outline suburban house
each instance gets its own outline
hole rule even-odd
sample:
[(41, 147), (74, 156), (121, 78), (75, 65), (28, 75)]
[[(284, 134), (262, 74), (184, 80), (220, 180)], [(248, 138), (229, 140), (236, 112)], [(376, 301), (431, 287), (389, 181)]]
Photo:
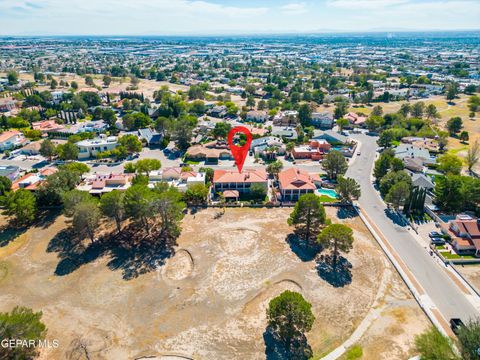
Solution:
[(321, 186), (321, 180), (318, 174), (309, 174), (302, 170), (294, 168), (290, 168), (280, 172), (278, 176), (279, 182), (280, 197), (284, 201), (296, 201), (301, 195), (309, 193), (314, 193), (317, 187)]
[(425, 166), (432, 165), (436, 163), (436, 158), (431, 156), (429, 150), (414, 145), (406, 144), (401, 144), (395, 148), (395, 157), (400, 159), (405, 163), (405, 167), (413, 171), (423, 171)]
[(259, 184), (268, 189), (268, 175), (262, 167), (257, 169), (244, 169), (241, 174), (236, 170), (214, 170), (213, 187), (215, 193), (222, 193), (228, 190), (236, 192), (230, 193), (233, 195), (237, 193), (248, 193), (253, 184)]
[(149, 128), (144, 128), (138, 130), (139, 137), (147, 143), (147, 146), (160, 146), (163, 139), (163, 135)]
[(292, 156), (296, 159), (307, 159), (318, 160), (322, 159), (324, 155), (330, 151), (331, 147), (330, 143), (322, 139), (317, 140), (310, 140), (308, 145), (295, 146), (292, 152)]
[(337, 132), (330, 130), (320, 131), (322, 130), (316, 130), (315, 129), (314, 134), (313, 140), (322, 140), (322, 139), (327, 141), (331, 144), (345, 144), (349, 143), (349, 138)]
[(19, 176), (20, 172), (20, 167), (11, 165), (0, 165), (0, 176), (2, 176), (6, 177), (12, 181), (12, 182)]
[(274, 116), (273, 121), (273, 125), (278, 126), (296, 126), (298, 122), (298, 111), (293, 110), (289, 110), (287, 111), (283, 111)]
[(269, 149), (276, 149), (272, 152), (276, 155), (281, 155), (285, 154), (285, 149), (282, 141), (277, 138), (272, 136), (267, 136), (269, 137), (264, 137), (252, 140), (250, 147), (250, 151), (254, 156), (269, 157), (270, 152)]
[(12, 98), (0, 98), (0, 112), (8, 112), (12, 110), (16, 107), (17, 101)]
[(18, 147), (28, 141), (20, 131), (14, 130), (9, 130), (2, 133), (0, 133), (0, 151), (10, 150)]
[(298, 138), (298, 134), (296, 130), (294, 128), (288, 127), (283, 127), (285, 128), (279, 127), (275, 127), (277, 128), (273, 128), (271, 135), (274, 136), (284, 139), (289, 140), (295, 140)]
[(194, 160), (215, 163), (220, 159), (231, 159), (231, 153), (227, 143), (218, 141), (212, 141), (208, 143), (194, 145), (188, 148), (186, 152), (186, 158)]
[(180, 167), (169, 167), (161, 170), (151, 172), (149, 175), (149, 187), (154, 188), (155, 183), (163, 181), (163, 182), (167, 182), (172, 186), (177, 187), (181, 192), (185, 192), (189, 187), (195, 184), (205, 184), (206, 176), (205, 178), (205, 173), (198, 173), (194, 171), (185, 171)]
[(410, 144), (419, 148), (423, 148), (431, 152), (438, 152), (439, 150), (438, 140), (422, 137), (405, 137), (401, 139), (401, 142), (406, 144)]
[(53, 120), (45, 120), (43, 121), (33, 122), (31, 127), (35, 130), (39, 130), (43, 133), (47, 133), (51, 131), (55, 132), (58, 131), (62, 131), (66, 128), (65, 127), (64, 125), (58, 124)]
[(103, 136), (95, 139), (87, 139), (81, 141), (75, 144), (79, 149), (78, 159), (85, 159), (95, 157), (98, 153), (106, 151), (110, 151), (116, 148), (118, 145), (117, 137), (113, 136), (107, 137)]
[(456, 252), (460, 254), (473, 254), (478, 257), (480, 257), (480, 224), (479, 219), (465, 214), (458, 214), (455, 220), (450, 221), (449, 226), (449, 231), (452, 235), (452, 244)]
[(435, 186), (431, 179), (422, 173), (413, 173), (412, 175), (411, 173), (412, 184), (414, 187), (418, 187), (424, 189), (428, 191), (432, 191), (433, 190)]
[(265, 111), (248, 111), (246, 115), (246, 121), (253, 122), (257, 122), (262, 123), (268, 120), (269, 117), (267, 112)]
[(115, 190), (123, 191), (127, 189), (131, 186), (131, 181), (133, 178), (133, 174), (107, 174), (103, 175), (97, 174), (90, 174), (84, 177), (84, 181), (76, 188), (79, 190), (86, 191), (93, 195), (94, 194), (98, 195)]
[(34, 141), (27, 144), (20, 149), (20, 153), (24, 155), (38, 155), (40, 151), (42, 140), (36, 140), (38, 141)]
[(319, 128), (326, 129), (330, 129), (333, 127), (334, 121), (333, 115), (327, 112), (317, 113), (319, 112), (313, 112), (311, 115), (311, 124), (316, 127)]
[(363, 114), (361, 115), (358, 114), (353, 112), (349, 112), (344, 118), (349, 121), (350, 124), (353, 125), (363, 126), (365, 123), (367, 119), (368, 118), (364, 115)]
[(215, 106), (211, 109), (208, 111), (208, 115), (218, 118), (224, 118), (227, 114), (227, 107), (224, 105), (219, 105)]
[(31, 191), (36, 191), (39, 185), (46, 180), (47, 177), (57, 172), (59, 170), (54, 167), (49, 167), (44, 169), (43, 169), (36, 173), (29, 173), (23, 176), (16, 180), (12, 184), (12, 191), (15, 191), (19, 189), (25, 189)]

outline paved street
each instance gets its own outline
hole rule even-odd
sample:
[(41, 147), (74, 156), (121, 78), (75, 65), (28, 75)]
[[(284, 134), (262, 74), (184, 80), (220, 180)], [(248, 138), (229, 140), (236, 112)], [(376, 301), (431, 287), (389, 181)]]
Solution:
[(360, 184), (362, 193), (359, 203), (362, 208), (375, 223), (405, 263), (436, 306), (447, 320), (453, 317), (459, 317), (465, 320), (480, 315), (462, 291), (411, 234), (405, 228), (395, 224), (387, 215), (386, 207), (373, 186), (370, 175), (377, 148), (376, 138), (363, 135), (353, 135), (352, 137), (362, 142), (361, 154), (348, 170), (347, 176), (355, 178)]

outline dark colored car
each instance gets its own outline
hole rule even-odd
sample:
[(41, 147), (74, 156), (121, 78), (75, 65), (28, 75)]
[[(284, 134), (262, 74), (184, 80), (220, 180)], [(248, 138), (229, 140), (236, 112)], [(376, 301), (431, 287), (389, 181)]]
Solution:
[(431, 238), (431, 243), (435, 245), (445, 245), (446, 241), (442, 238)]
[(460, 328), (465, 325), (464, 324), (461, 319), (457, 318), (454, 318), (450, 319), (450, 326), (452, 330), (455, 335), (458, 335)]
[(429, 237), (434, 238), (438, 238), (442, 236), (443, 235), (438, 232), (434, 231), (429, 233)]

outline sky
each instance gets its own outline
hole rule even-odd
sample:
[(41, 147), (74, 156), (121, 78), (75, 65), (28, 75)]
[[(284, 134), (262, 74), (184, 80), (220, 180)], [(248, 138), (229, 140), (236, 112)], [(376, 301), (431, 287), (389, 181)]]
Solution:
[(480, 0), (307, 0), (303, 1), (275, 0), (0, 0), (0, 35), (214, 35), (341, 32), (390, 31), (454, 30), (480, 30)]

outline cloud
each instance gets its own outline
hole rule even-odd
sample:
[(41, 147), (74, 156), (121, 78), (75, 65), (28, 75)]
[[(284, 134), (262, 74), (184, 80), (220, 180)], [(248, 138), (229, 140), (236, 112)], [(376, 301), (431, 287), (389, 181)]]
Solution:
[(281, 11), (287, 14), (302, 14), (307, 12), (306, 5), (305, 1), (300, 3), (291, 3), (281, 6), (281, 8), (279, 9), (283, 10)]
[(328, 0), (327, 5), (334, 7), (345, 9), (379, 9), (407, 3), (410, 0)]

